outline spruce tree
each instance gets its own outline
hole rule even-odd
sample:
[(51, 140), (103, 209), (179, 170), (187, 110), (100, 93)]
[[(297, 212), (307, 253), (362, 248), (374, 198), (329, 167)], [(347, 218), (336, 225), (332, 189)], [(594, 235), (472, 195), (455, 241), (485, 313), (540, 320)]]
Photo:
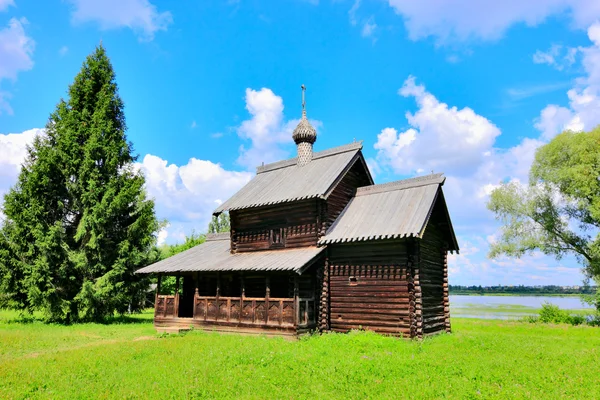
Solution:
[(150, 261), (158, 225), (154, 211), (154, 202), (146, 198), (143, 176), (133, 167), (137, 156), (132, 155), (132, 145), (127, 141), (123, 101), (119, 96), (114, 71), (102, 45), (86, 58), (80, 71), (69, 88), (67, 100), (61, 99), (46, 125), (45, 134), (38, 136), (30, 147), (16, 184), (5, 196), (3, 211), (5, 217), (0, 228), (0, 303), (11, 308), (28, 311), (41, 310), (48, 320), (63, 322), (98, 320), (110, 315), (140, 309), (149, 281), (133, 273)]

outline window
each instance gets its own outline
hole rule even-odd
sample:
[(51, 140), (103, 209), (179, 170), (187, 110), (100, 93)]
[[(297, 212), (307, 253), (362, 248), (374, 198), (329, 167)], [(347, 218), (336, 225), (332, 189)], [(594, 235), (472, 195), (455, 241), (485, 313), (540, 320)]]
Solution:
[(284, 247), (284, 229), (282, 228), (277, 228), (275, 229), (271, 229), (270, 232), (270, 247)]
[(358, 280), (357, 277), (353, 276), (350, 276), (349, 279), (349, 285), (351, 286), (355, 286), (358, 284)]

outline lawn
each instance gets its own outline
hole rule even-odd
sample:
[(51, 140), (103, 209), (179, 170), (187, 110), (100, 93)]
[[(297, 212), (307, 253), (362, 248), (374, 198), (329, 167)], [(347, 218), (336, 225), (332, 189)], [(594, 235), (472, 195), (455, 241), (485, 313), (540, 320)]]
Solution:
[(274, 338), (218, 334), (193, 331), (182, 335), (160, 336), (153, 331), (150, 312), (133, 319), (117, 320), (110, 324), (86, 324), (71, 326), (46, 325), (40, 322), (14, 322), (15, 314), (0, 310), (0, 398), (283, 398), (287, 399), (356, 398), (600, 398), (600, 329), (588, 327), (554, 326), (502, 321), (459, 319), (452, 320), (454, 332), (416, 341), (403, 340), (361, 332), (307, 337), (297, 341)]

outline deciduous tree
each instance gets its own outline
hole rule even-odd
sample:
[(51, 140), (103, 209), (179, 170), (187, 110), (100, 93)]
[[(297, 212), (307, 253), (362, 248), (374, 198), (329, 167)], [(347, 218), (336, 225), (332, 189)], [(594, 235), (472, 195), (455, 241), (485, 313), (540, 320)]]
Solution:
[(218, 216), (213, 216), (211, 221), (208, 227), (208, 233), (212, 233), (212, 234), (228, 232), (230, 231), (230, 224), (229, 215), (226, 213), (222, 213)]
[[(518, 257), (537, 250), (560, 259), (567, 254), (574, 254), (580, 262), (587, 277), (600, 281), (600, 126), (590, 132), (565, 132), (555, 137), (552, 141), (538, 149), (530, 171), (529, 184), (526, 186), (516, 182), (505, 183), (492, 192), (488, 207), (503, 224), (500, 239), (491, 246), (490, 256), (495, 257), (505, 255)], [(596, 302), (596, 306), (600, 308), (600, 302)]]

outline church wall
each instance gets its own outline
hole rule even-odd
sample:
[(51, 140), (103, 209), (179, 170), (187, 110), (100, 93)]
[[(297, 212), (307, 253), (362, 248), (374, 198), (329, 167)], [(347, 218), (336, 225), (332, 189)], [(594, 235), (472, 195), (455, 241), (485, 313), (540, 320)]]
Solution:
[(412, 336), (411, 329), (413, 320), (414, 296), (409, 255), (410, 243), (405, 240), (356, 242), (347, 244), (334, 244), (328, 246), (328, 272), (325, 297), (328, 304), (328, 321), (329, 329), (340, 332), (346, 332), (352, 329), (364, 329), (392, 335)]
[(420, 276), (419, 283), (421, 288), (422, 316), (422, 334), (428, 334), (446, 330), (450, 331), (447, 265), (447, 245), (441, 230), (432, 219), (428, 225), (422, 239), (419, 244), (420, 262)]
[(232, 243), (232, 252), (242, 252), (313, 246), (317, 246), (318, 234), (321, 217), (321, 203), (314, 199), (284, 203), (263, 207), (234, 210), (230, 211)]

